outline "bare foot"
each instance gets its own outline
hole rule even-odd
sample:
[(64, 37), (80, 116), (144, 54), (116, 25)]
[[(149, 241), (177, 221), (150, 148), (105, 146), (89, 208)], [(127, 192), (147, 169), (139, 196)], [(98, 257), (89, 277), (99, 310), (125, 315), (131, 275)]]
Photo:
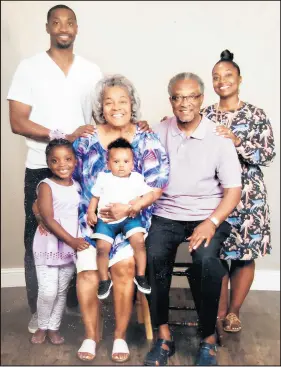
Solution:
[(95, 358), (95, 354), (90, 353), (86, 352), (78, 352), (77, 355), (78, 353), (78, 358), (83, 361), (91, 361)]
[(44, 342), (46, 338), (47, 333), (46, 330), (38, 329), (37, 330), (33, 335), (31, 339), (31, 343), (34, 344), (40, 344), (44, 343)]
[(58, 330), (48, 330), (47, 335), (48, 333), (48, 337), (51, 343), (57, 345), (63, 344), (65, 340), (64, 337), (61, 336)]
[(123, 362), (127, 361), (129, 357), (129, 354), (127, 353), (114, 353), (113, 355), (112, 353), (112, 358), (114, 361), (122, 363)]

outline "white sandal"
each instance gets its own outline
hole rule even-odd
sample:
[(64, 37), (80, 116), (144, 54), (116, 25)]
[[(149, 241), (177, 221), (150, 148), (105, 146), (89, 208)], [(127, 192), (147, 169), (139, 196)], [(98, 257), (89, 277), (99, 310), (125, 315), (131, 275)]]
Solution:
[[(115, 339), (113, 344), (112, 357), (112, 361), (122, 363), (127, 361), (130, 357), (130, 353), (126, 341), (122, 339)], [(114, 354), (121, 354), (119, 353), (126, 354), (128, 356), (122, 359), (117, 357), (113, 357)]]
[[(96, 354), (96, 343), (94, 340), (90, 339), (85, 339), (82, 344), (80, 348), (77, 353), (77, 356), (80, 360), (85, 361), (91, 361), (95, 358)], [(87, 353), (88, 355), (84, 356), (85, 357), (79, 356), (79, 353)], [(93, 357), (89, 356), (89, 354), (92, 355), (92, 356)]]

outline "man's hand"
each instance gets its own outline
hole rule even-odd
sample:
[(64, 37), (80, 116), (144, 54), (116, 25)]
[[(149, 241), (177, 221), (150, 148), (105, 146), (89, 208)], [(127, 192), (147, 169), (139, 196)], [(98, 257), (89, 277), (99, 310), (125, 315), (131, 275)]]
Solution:
[(207, 247), (209, 244), (216, 231), (216, 228), (214, 224), (209, 220), (205, 220), (196, 227), (195, 228), (191, 236), (186, 239), (189, 241), (189, 252), (191, 252), (196, 249), (205, 241), (204, 247)]
[(77, 138), (82, 137), (87, 137), (88, 134), (92, 135), (96, 131), (96, 127), (92, 125), (88, 124), (86, 125), (84, 125), (77, 128), (72, 134), (66, 135), (66, 139), (70, 141), (70, 142), (74, 142)]
[(95, 212), (91, 211), (87, 213), (87, 222), (90, 226), (94, 226), (97, 222), (97, 214), (96, 216)]
[(130, 212), (130, 206), (126, 204), (116, 203), (110, 203), (104, 208), (100, 209), (99, 213), (101, 217), (101, 219), (105, 222), (110, 222), (122, 219), (124, 217), (125, 217), (129, 216)]
[(69, 244), (69, 246), (73, 248), (73, 249), (77, 251), (81, 251), (87, 249), (89, 247), (89, 243), (87, 242), (82, 238), (74, 238)]
[(150, 127), (147, 121), (140, 121), (137, 123), (139, 127), (141, 132), (153, 132), (153, 131)]
[(164, 116), (161, 120), (160, 122), (163, 122), (169, 118), (168, 116)]

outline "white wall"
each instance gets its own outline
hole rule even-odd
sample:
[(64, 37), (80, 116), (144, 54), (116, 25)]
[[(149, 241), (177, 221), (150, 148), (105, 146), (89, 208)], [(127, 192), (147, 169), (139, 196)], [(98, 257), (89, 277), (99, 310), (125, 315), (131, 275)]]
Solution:
[[(76, 42), (75, 52), (97, 63), (105, 73), (121, 72), (133, 81), (139, 92), (142, 102), (142, 117), (152, 125), (165, 115), (171, 115), (171, 109), (168, 101), (167, 86), (169, 79), (178, 72), (189, 71), (199, 74), (206, 83), (205, 105), (215, 102), (218, 98), (212, 90), (211, 77), (211, 68), (219, 59), (220, 52), (226, 48), (233, 52), (242, 73), (241, 99), (263, 108), (271, 119), (275, 135), (277, 157), (271, 167), (264, 169), (271, 209), (273, 254), (256, 262), (259, 269), (279, 269), (280, 265), (279, 201), (280, 173), (279, 167), (280, 157), (280, 103), (280, 34), (280, 3), (272, 1), (249, 2), (213, 1), (129, 1), (104, 2), (94, 1), (65, 1), (76, 13), (80, 30)], [(23, 225), (24, 221), (23, 200), (24, 161), (26, 150), (23, 138), (12, 134), (9, 127), (8, 104), (5, 99), (13, 73), (20, 60), (47, 49), (49, 45), (49, 38), (45, 31), (46, 15), (49, 8), (62, 2), (46, 1), (1, 1), (2, 41), (1, 95), (2, 163), (2, 267), (23, 267)]]

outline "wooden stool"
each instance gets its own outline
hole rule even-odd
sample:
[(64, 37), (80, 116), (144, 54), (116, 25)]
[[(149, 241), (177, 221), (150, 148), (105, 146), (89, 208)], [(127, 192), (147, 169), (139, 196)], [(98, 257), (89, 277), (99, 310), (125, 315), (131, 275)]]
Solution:
[(153, 334), (151, 322), (150, 312), (148, 302), (146, 296), (142, 293), (138, 291), (137, 292), (136, 302), (137, 314), (137, 319), (139, 324), (144, 324), (145, 327), (146, 337), (149, 341), (153, 339)]
[[(137, 294), (136, 299), (137, 315), (137, 319), (139, 324), (145, 324), (146, 337), (149, 341), (153, 339), (153, 332), (151, 322), (150, 312), (148, 302), (146, 296), (142, 293), (138, 291)], [(173, 276), (183, 276), (187, 277), (187, 272), (189, 267), (192, 263), (175, 263), (173, 267), (182, 267), (186, 269), (183, 271), (173, 271)], [(174, 325), (194, 327), (198, 327), (198, 322), (184, 321), (186, 322), (169, 322), (168, 325)], [(169, 310), (177, 310), (196, 311), (195, 306), (189, 307), (169, 306)]]
[[(184, 263), (175, 263), (174, 266), (176, 268), (185, 268), (185, 270), (181, 271), (173, 271), (173, 275), (178, 276), (184, 276), (188, 279), (188, 270), (192, 263), (188, 262)], [(219, 319), (216, 324), (217, 342), (219, 346), (224, 346), (224, 335), (222, 327), (219, 321)], [(183, 321), (185, 322), (170, 322), (167, 324), (172, 325), (186, 326), (193, 327), (198, 327), (198, 319), (197, 322)], [(195, 306), (191, 307), (186, 307), (170, 306), (169, 309), (172, 310), (181, 310), (192, 311), (196, 311), (196, 307)]]
[[(146, 333), (147, 340), (153, 340), (153, 332), (151, 322), (150, 312), (148, 302), (146, 297), (142, 292), (137, 291), (136, 299), (137, 315), (137, 319), (139, 324), (144, 324)], [(173, 271), (173, 275), (178, 276), (187, 276), (187, 271), (191, 263), (175, 263), (173, 267), (183, 267), (187, 269), (183, 271)], [(169, 322), (168, 325), (176, 325), (194, 327), (198, 327), (198, 322), (186, 321), (188, 322)], [(169, 310), (182, 310), (193, 311), (197, 309), (194, 307), (187, 307), (169, 306)]]
[[(185, 263), (176, 263), (174, 264), (174, 268), (185, 268), (185, 270), (179, 271), (174, 270), (172, 274), (174, 276), (185, 276), (188, 280), (188, 272), (187, 274), (189, 267), (193, 264), (188, 262), (187, 262)], [(198, 322), (185, 321), (183, 322), (168, 322), (169, 325), (188, 326), (191, 327), (196, 327), (198, 326)], [(181, 310), (192, 311), (196, 311), (196, 310), (195, 306), (189, 307), (185, 306), (181, 307), (177, 306), (169, 306), (169, 310)]]
[[(147, 340), (153, 340), (153, 329), (152, 329), (150, 313), (148, 302), (146, 297), (142, 292), (137, 291), (136, 296), (137, 320), (139, 324), (144, 324), (145, 328), (146, 336)], [(99, 313), (100, 311), (100, 317), (98, 318), (97, 331), (97, 339), (102, 340), (103, 324), (102, 308), (100, 304)], [(191, 263), (175, 263), (173, 267), (183, 267), (187, 269), (183, 271), (173, 271), (174, 276), (187, 276), (187, 271)], [(198, 327), (198, 322), (191, 322), (188, 321), (184, 322), (169, 322), (169, 325), (176, 325), (194, 327)], [(193, 311), (197, 309), (194, 307), (186, 307), (170, 306), (169, 309), (172, 310), (180, 310)]]
[[(144, 324), (145, 327), (146, 337), (149, 341), (153, 339), (153, 332), (152, 330), (150, 314), (148, 302), (145, 295), (137, 290), (136, 297), (136, 303), (135, 301), (137, 312), (137, 320), (139, 324)], [(102, 304), (103, 303), (99, 302), (99, 317), (97, 318), (96, 339), (98, 343), (101, 339), (102, 341), (103, 333), (103, 322), (104, 320), (103, 315)]]
[(103, 323), (104, 319), (103, 317), (102, 306), (101, 302), (98, 302), (98, 315), (97, 319), (96, 334), (96, 341), (97, 343), (101, 341), (103, 337)]

